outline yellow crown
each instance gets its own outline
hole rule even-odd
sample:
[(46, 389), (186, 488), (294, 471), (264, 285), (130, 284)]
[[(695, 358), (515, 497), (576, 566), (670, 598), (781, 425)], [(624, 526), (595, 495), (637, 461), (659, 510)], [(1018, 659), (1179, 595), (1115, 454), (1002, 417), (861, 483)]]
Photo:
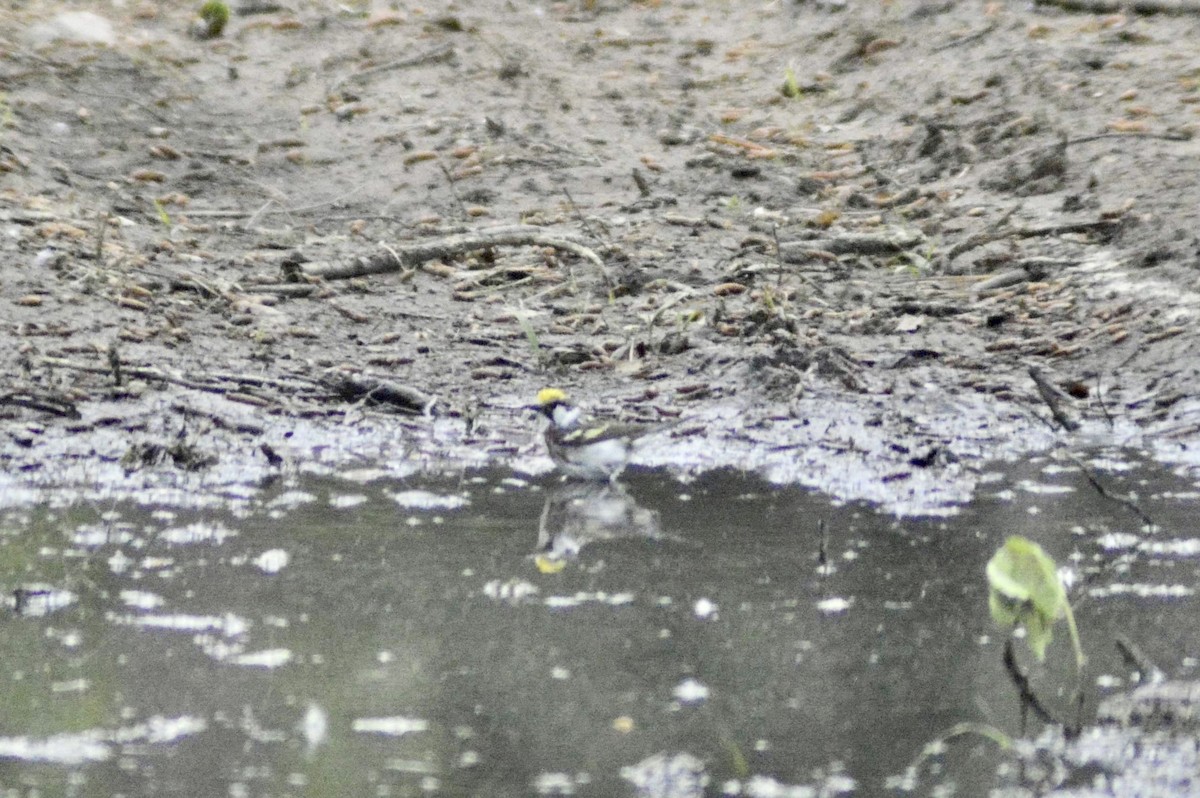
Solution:
[(557, 402), (563, 402), (567, 401), (567, 396), (565, 392), (559, 389), (553, 388), (544, 388), (538, 392), (537, 397), (538, 404), (544, 407)]

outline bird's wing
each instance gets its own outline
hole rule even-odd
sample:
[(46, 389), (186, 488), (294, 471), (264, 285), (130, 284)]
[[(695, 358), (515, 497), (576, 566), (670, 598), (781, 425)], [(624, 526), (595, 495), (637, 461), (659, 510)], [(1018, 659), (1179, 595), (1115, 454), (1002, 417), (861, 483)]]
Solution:
[(563, 432), (557, 436), (558, 443), (565, 446), (581, 446), (610, 440), (623, 438), (631, 440), (638, 437), (647, 431), (645, 427), (641, 425), (624, 423), (612, 423), (591, 425)]

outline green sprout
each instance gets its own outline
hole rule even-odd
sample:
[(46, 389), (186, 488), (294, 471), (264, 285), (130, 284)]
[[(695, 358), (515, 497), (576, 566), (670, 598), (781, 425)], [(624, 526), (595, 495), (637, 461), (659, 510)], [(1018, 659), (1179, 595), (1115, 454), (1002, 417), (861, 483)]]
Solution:
[(1011, 536), (989, 561), (985, 569), (989, 585), (989, 609), (996, 624), (1009, 629), (1025, 627), (1028, 646), (1039, 662), (1044, 661), (1046, 649), (1053, 637), (1053, 627), (1057, 620), (1065, 617), (1076, 659), (1077, 669), (1081, 670), (1085, 661), (1073, 613), (1054, 562), (1040, 546), (1021, 536)]
[(170, 228), (172, 224), (172, 221), (163, 204), (157, 199), (153, 199), (153, 204), (157, 213), (159, 220), (165, 227)]
[[(1081, 683), (1084, 658), (1074, 617), (1054, 562), (1039, 545), (1021, 536), (1010, 536), (987, 563), (986, 572), (989, 588), (989, 610), (995, 622), (1009, 631), (1024, 626), (1029, 647), (1039, 662), (1044, 662), (1047, 647), (1052, 639), (1052, 629), (1059, 618), (1066, 618), (1076, 658), (1076, 705), (1082, 707)], [(1013, 739), (990, 724), (961, 721), (926, 744), (905, 773), (905, 779), (915, 782), (925, 762), (944, 752), (948, 743), (958, 737), (969, 735), (991, 740), (1004, 751), (1013, 747)], [(1047, 714), (1030, 694), (1029, 699), (1043, 714)], [(1006, 646), (1006, 661), (1012, 645), (1011, 637)], [(1069, 733), (1079, 733), (1079, 720)], [(1024, 681), (1024, 677), (1013, 674), (1014, 680)]]
[(789, 67), (785, 69), (785, 75), (783, 83), (779, 90), (784, 97), (791, 99), (797, 98), (803, 94), (803, 90), (800, 86), (797, 80), (793, 69)]

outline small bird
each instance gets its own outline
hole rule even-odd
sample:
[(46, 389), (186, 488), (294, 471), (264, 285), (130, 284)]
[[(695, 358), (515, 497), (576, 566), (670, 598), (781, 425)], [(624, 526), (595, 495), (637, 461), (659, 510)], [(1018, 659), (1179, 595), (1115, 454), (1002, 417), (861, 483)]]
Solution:
[(555, 388), (545, 388), (538, 392), (536, 408), (549, 422), (544, 435), (549, 454), (556, 464), (568, 475), (582, 479), (615, 481), (628, 463), (634, 441), (648, 431), (645, 426), (634, 424), (600, 422), (583, 424), (581, 409), (571, 404), (565, 392)]

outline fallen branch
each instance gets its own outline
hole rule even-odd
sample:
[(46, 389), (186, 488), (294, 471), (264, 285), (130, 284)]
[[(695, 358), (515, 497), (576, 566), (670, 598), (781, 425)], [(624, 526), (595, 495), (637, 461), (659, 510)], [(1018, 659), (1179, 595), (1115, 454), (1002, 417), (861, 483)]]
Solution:
[(998, 23), (994, 21), (978, 30), (936, 46), (932, 48), (934, 52), (938, 52), (972, 42), (977, 40), (983, 38), (997, 29)]
[(1017, 229), (1012, 232), (1013, 237), (1026, 238), (1054, 236), (1077, 233), (1092, 233), (1096, 232), (1110, 235), (1116, 232), (1122, 222), (1118, 219), (1106, 219), (1087, 222), (1070, 222), (1042, 227)]
[(255, 292), (273, 295), (278, 297), (295, 298), (308, 297), (328, 289), (316, 284), (292, 283), (286, 284), (264, 284), (251, 286)]
[(1027, 371), (1034, 382), (1043, 401), (1049, 408), (1056, 422), (1064, 429), (1070, 432), (1080, 429), (1080, 423), (1072, 417), (1064, 407), (1062, 401), (1063, 397), (1061, 393), (1036, 366), (1030, 366)]
[(23, 391), (0, 395), (0, 405), (10, 405), (38, 411), (65, 418), (77, 420), (82, 418), (74, 402), (68, 399), (45, 394), (39, 395)]
[[(217, 373), (195, 377), (190, 377), (167, 373), (157, 368), (132, 365), (127, 362), (121, 362), (122, 374), (126, 377), (164, 382), (195, 390), (220, 394), (227, 394), (243, 390), (245, 386), (264, 387), (285, 391), (292, 396), (299, 390), (312, 390), (318, 382), (299, 377), (294, 381), (276, 379), (259, 376), (227, 373)], [(112, 367), (82, 363), (54, 357), (41, 357), (34, 363), (39, 366), (96, 374), (112, 375)]]
[(1023, 259), (1017, 263), (1018, 268), (994, 275), (973, 286), (971, 292), (978, 294), (992, 290), (1005, 288), (1032, 281), (1039, 282), (1047, 279), (1052, 272), (1059, 271), (1078, 265), (1079, 261), (1035, 256)]
[(1129, 11), (1139, 14), (1162, 14), (1173, 15), (1200, 14), (1200, 5), (1184, 0), (1035, 0), (1035, 5), (1049, 5), (1061, 8), (1067, 11), (1077, 11), (1095, 14), (1110, 14)]
[(455, 52), (453, 45), (446, 44), (417, 55), (393, 61), (346, 75), (338, 79), (327, 88), (326, 94), (331, 95), (345, 83), (357, 83), (373, 76), (389, 71), (414, 67), (453, 59)]
[(974, 234), (961, 241), (950, 248), (944, 257), (947, 262), (952, 261), (965, 252), (993, 242), (1009, 239), (1048, 237), (1076, 233), (1098, 233), (1110, 237), (1122, 223), (1118, 219), (1105, 219), (1081, 222), (1070, 222), (1042, 227), (1030, 228), (1011, 228), (999, 229), (1012, 213), (1010, 212), (989, 230)]
[(264, 434), (264, 429), (261, 425), (246, 421), (230, 419), (217, 413), (192, 407), (182, 403), (172, 403), (171, 410), (187, 418), (203, 418), (219, 429), (228, 430), (243, 434), (260, 435)]
[(369, 375), (354, 375), (335, 369), (325, 372), (322, 382), (328, 388), (348, 401), (364, 400), (376, 404), (389, 404), (405, 412), (422, 415), (429, 415), (436, 403), (436, 399), (416, 389)]
[(846, 234), (823, 238), (783, 242), (778, 248), (780, 257), (786, 262), (798, 262), (807, 260), (809, 252), (816, 250), (839, 255), (847, 254), (880, 256), (897, 254), (911, 249), (924, 241), (924, 236), (918, 232), (908, 231), (901, 231), (896, 233), (879, 235), (857, 234)]
[[(427, 260), (451, 259), (472, 251), (499, 246), (543, 246), (570, 252), (594, 264), (599, 269), (607, 285), (612, 285), (603, 260), (593, 250), (574, 238), (548, 233), (536, 228), (519, 228), (505, 227), (450, 236), (394, 248), (385, 246), (382, 251), (371, 255), (359, 256), (335, 263), (318, 263), (300, 264), (295, 270), (297, 279), (340, 280), (414, 269)], [(272, 291), (284, 285), (255, 286), (256, 291)]]

